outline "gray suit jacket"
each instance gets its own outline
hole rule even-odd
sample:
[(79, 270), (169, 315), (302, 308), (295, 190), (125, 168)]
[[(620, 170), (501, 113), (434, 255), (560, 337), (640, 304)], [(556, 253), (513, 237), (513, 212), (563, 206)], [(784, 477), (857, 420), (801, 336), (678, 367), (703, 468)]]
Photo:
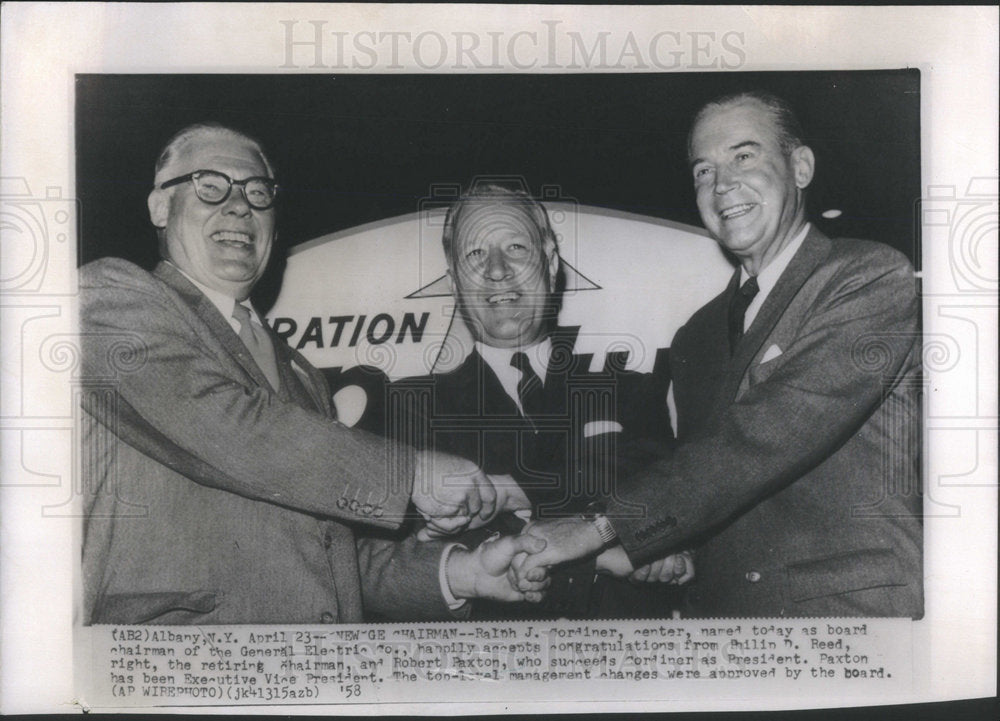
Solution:
[(689, 597), (695, 614), (754, 616), (922, 616), (922, 503), (919, 469), (919, 415), (920, 365), (919, 310), (912, 268), (904, 256), (880, 244), (851, 240), (830, 240), (813, 228), (767, 298), (732, 358), (727, 347), (727, 305), (739, 281), (696, 313), (677, 334), (671, 348), (679, 444), (673, 456), (655, 463), (625, 483), (621, 497), (646, 505), (642, 518), (617, 518), (613, 522), (634, 563), (642, 563), (699, 540), (698, 577)]
[(84, 623), (308, 623), (361, 621), (363, 604), (385, 615), (413, 618), (448, 618), (438, 584), (437, 565), (442, 545), (369, 541), (356, 544), (350, 523), (396, 528), (407, 510), (412, 472), (411, 451), (376, 437), (342, 427), (332, 416), (325, 381), (301, 356), (273, 337), (283, 387), (275, 393), (228, 322), (214, 305), (170, 264), (160, 264), (152, 275), (123, 260), (105, 259), (81, 268), (82, 414), (81, 468), (84, 485)]

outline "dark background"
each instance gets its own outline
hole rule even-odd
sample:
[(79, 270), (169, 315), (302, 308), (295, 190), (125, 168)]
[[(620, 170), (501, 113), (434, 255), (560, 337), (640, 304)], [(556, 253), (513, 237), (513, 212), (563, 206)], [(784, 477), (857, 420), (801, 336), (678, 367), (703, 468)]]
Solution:
[[(920, 192), (919, 70), (894, 71), (541, 75), (77, 75), (76, 84), (77, 195), (81, 202), (79, 262), (115, 255), (151, 268), (157, 260), (156, 241), (145, 210), (155, 159), (166, 140), (187, 123), (212, 119), (240, 128), (263, 140), (282, 186), (279, 249), (362, 223), (415, 211), (434, 183), (467, 184), (476, 174), (523, 174), (533, 191), (554, 183), (579, 202), (700, 225), (685, 156), (686, 132), (696, 107), (720, 93), (759, 88), (783, 94), (796, 107), (817, 157), (817, 175), (811, 187), (811, 214), (825, 232), (881, 240), (903, 251), (919, 266), (918, 225), (913, 221)], [(932, 704), (707, 715), (711, 719), (885, 719), (893, 721), (948, 718), (960, 721), (998, 718), (996, 697)], [(817, 214), (832, 207), (844, 211), (839, 220), (823, 221)]]
[[(303, 241), (368, 222), (415, 211), (435, 184), (468, 184), (475, 175), (521, 175), (535, 194), (545, 185), (559, 185), (563, 195), (576, 201), (700, 226), (686, 156), (686, 136), (693, 113), (706, 101), (722, 93), (756, 88), (775, 92), (793, 102), (817, 157), (817, 173), (810, 190), (810, 215), (826, 233), (879, 240), (894, 246), (919, 263), (914, 215), (920, 192), (919, 70), (892, 71), (529, 75), (80, 75), (76, 77), (77, 196), (81, 201), (80, 263), (112, 254), (151, 268), (157, 260), (156, 240), (145, 209), (156, 156), (173, 132), (194, 121), (215, 120), (245, 131), (262, 141), (281, 184), (278, 252), (255, 300), (266, 307), (276, 294), (285, 249)], [(842, 217), (828, 222), (818, 216), (825, 209), (841, 209)]]

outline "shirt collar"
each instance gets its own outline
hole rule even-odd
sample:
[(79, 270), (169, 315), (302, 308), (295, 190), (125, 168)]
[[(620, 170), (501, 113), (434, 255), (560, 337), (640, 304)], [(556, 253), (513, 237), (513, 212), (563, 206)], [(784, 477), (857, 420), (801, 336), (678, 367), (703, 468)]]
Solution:
[[(761, 298), (766, 297), (777, 282), (783, 272), (802, 244), (810, 228), (810, 223), (807, 222), (791, 242), (765, 267), (760, 271), (756, 277)], [(750, 276), (745, 269), (741, 269), (740, 282), (741, 287)]]
[[(219, 311), (227, 321), (234, 322), (233, 315), (233, 311), (237, 301), (232, 297), (225, 294), (219, 291), (206, 286), (191, 276), (178, 266), (167, 259), (166, 262), (171, 265), (202, 292), (212, 303)], [(240, 303), (250, 310), (250, 316), (253, 321), (260, 324), (260, 320), (256, 311), (248, 299)]]
[(479, 341), (474, 342), (476, 349), (498, 376), (510, 369), (516, 371), (511, 364), (511, 360), (514, 353), (520, 351), (526, 354), (532, 368), (540, 378), (544, 382), (552, 350), (551, 338), (547, 337), (533, 346), (521, 348), (499, 348), (487, 345)]

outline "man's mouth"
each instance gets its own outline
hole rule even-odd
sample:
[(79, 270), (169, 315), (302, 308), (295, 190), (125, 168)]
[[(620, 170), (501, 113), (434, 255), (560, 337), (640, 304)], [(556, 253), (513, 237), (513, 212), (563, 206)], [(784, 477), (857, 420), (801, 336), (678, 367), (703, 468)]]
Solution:
[(506, 291), (508, 292), (499, 293), (492, 295), (487, 298), (487, 302), (492, 305), (499, 305), (516, 302), (520, 298), (521, 294), (515, 291)]
[(719, 215), (723, 221), (729, 221), (747, 214), (756, 207), (756, 203), (746, 203), (729, 207), (723, 210), (719, 211)]
[(231, 247), (244, 248), (253, 245), (253, 238), (247, 233), (229, 230), (222, 230), (211, 234), (211, 237), (214, 242)]

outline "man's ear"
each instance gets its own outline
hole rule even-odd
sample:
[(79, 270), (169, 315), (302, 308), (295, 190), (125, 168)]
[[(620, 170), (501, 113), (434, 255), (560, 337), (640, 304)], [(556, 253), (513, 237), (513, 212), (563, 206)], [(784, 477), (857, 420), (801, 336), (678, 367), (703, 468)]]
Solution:
[(559, 268), (559, 256), (554, 238), (547, 238), (543, 244), (543, 251), (546, 259), (548, 272), (550, 283), (550, 288), (555, 288), (556, 280)]
[(147, 199), (147, 205), (149, 212), (151, 223), (157, 228), (166, 228), (169, 212), (169, 197), (165, 190), (157, 188), (151, 191)]
[(805, 189), (811, 182), (813, 178), (815, 165), (815, 159), (812, 149), (805, 145), (797, 147), (793, 152), (791, 156), (796, 186), (800, 189)]

